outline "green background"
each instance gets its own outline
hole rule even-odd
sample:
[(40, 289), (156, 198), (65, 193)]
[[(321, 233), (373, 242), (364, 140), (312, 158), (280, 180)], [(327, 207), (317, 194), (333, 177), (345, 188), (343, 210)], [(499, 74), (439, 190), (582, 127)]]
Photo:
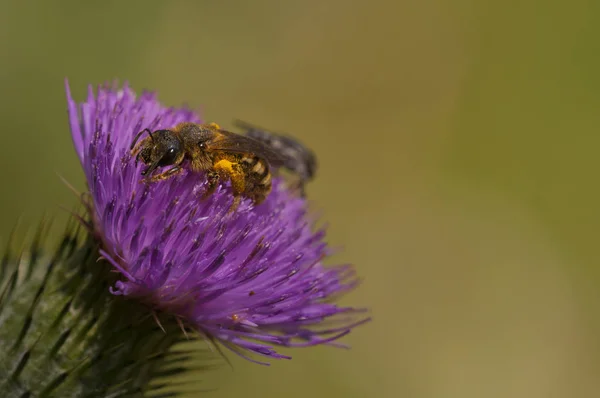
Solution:
[(10, 2), (0, 1), (0, 100), (2, 188), (0, 238), (5, 241), (21, 215), (20, 237), (46, 212), (65, 218), (60, 206), (71, 208), (77, 201), (55, 175), (61, 174), (81, 190), (84, 185), (67, 126), (63, 79), (68, 76), (75, 97), (82, 101), (87, 85), (117, 78), (129, 81), (135, 89), (154, 88), (167, 105), (189, 104), (202, 110), (205, 118), (228, 127), (234, 117), (295, 134), (315, 150), (320, 160), (319, 175), (308, 192), (328, 223), (330, 244), (345, 248), (331, 263), (354, 262), (365, 283), (342, 302), (371, 307), (375, 321), (354, 331), (345, 341), (354, 347), (349, 351), (323, 347), (288, 350), (295, 358), (265, 368), (232, 358), (233, 370), (225, 366), (212, 373), (192, 375), (215, 397), (243, 396), (278, 397), (596, 397), (600, 388), (600, 315), (598, 235), (600, 192), (597, 185), (600, 114), (600, 3), (596, 1), (342, 1), (196, 1)]

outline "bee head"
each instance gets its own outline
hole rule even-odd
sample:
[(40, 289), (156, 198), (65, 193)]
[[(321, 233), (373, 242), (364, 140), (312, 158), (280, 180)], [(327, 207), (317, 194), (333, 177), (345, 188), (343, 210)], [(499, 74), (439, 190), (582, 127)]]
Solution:
[(166, 166), (178, 164), (182, 162), (184, 157), (184, 151), (183, 144), (178, 136), (172, 130), (157, 130), (153, 132), (148, 131), (149, 135), (141, 144), (141, 148), (136, 157), (136, 160), (140, 161), (149, 166), (142, 173), (143, 176), (148, 175), (158, 168)]

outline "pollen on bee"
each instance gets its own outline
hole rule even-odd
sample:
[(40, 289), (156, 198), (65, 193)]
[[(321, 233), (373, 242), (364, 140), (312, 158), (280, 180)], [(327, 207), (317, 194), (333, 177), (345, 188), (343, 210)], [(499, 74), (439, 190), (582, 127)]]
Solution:
[(224, 159), (223, 159), (214, 164), (214, 168), (228, 171), (230, 173), (234, 173), (233, 167), (233, 163), (231, 161)]

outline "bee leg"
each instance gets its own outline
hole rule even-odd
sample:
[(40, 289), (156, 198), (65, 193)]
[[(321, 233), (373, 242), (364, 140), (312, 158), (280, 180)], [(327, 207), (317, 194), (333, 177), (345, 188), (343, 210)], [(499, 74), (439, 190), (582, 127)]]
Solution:
[(220, 179), (219, 174), (215, 171), (210, 171), (206, 173), (207, 180), (206, 189), (202, 197), (202, 200), (206, 199), (213, 194), (218, 184)]
[(232, 192), (234, 199), (228, 213), (231, 213), (237, 209), (241, 201), (241, 195), (245, 192), (246, 186), (246, 179), (242, 167), (237, 163), (226, 160), (221, 160), (213, 165), (214, 170), (218, 173), (220, 177), (231, 180)]
[(229, 178), (231, 182), (232, 187), (233, 201), (228, 211), (228, 215), (229, 214), (233, 213), (238, 207), (241, 202), (241, 196), (244, 192), (246, 187), (245, 180), (245, 176), (242, 169), (240, 165), (236, 163), (232, 163), (232, 172), (229, 173)]
[(240, 203), (241, 203), (241, 196), (239, 195), (234, 195), (233, 201), (227, 213), (228, 214), (230, 214), (234, 212), (238, 208)]
[(174, 167), (162, 173), (158, 174), (146, 179), (145, 181), (148, 182), (155, 182), (163, 180), (165, 180), (182, 172), (183, 170), (181, 167), (177, 166)]

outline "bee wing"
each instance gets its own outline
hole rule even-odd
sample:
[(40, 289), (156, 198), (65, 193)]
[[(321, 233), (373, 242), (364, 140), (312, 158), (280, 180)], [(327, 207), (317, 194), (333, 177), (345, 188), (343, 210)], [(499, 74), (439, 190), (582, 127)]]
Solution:
[(268, 162), (271, 167), (279, 167), (283, 165), (283, 159), (280, 154), (279, 154), (263, 143), (249, 137), (237, 134), (223, 130), (219, 130), (217, 136), (213, 139), (206, 143), (207, 149), (218, 151), (224, 151), (238, 153), (251, 153), (263, 159)]

